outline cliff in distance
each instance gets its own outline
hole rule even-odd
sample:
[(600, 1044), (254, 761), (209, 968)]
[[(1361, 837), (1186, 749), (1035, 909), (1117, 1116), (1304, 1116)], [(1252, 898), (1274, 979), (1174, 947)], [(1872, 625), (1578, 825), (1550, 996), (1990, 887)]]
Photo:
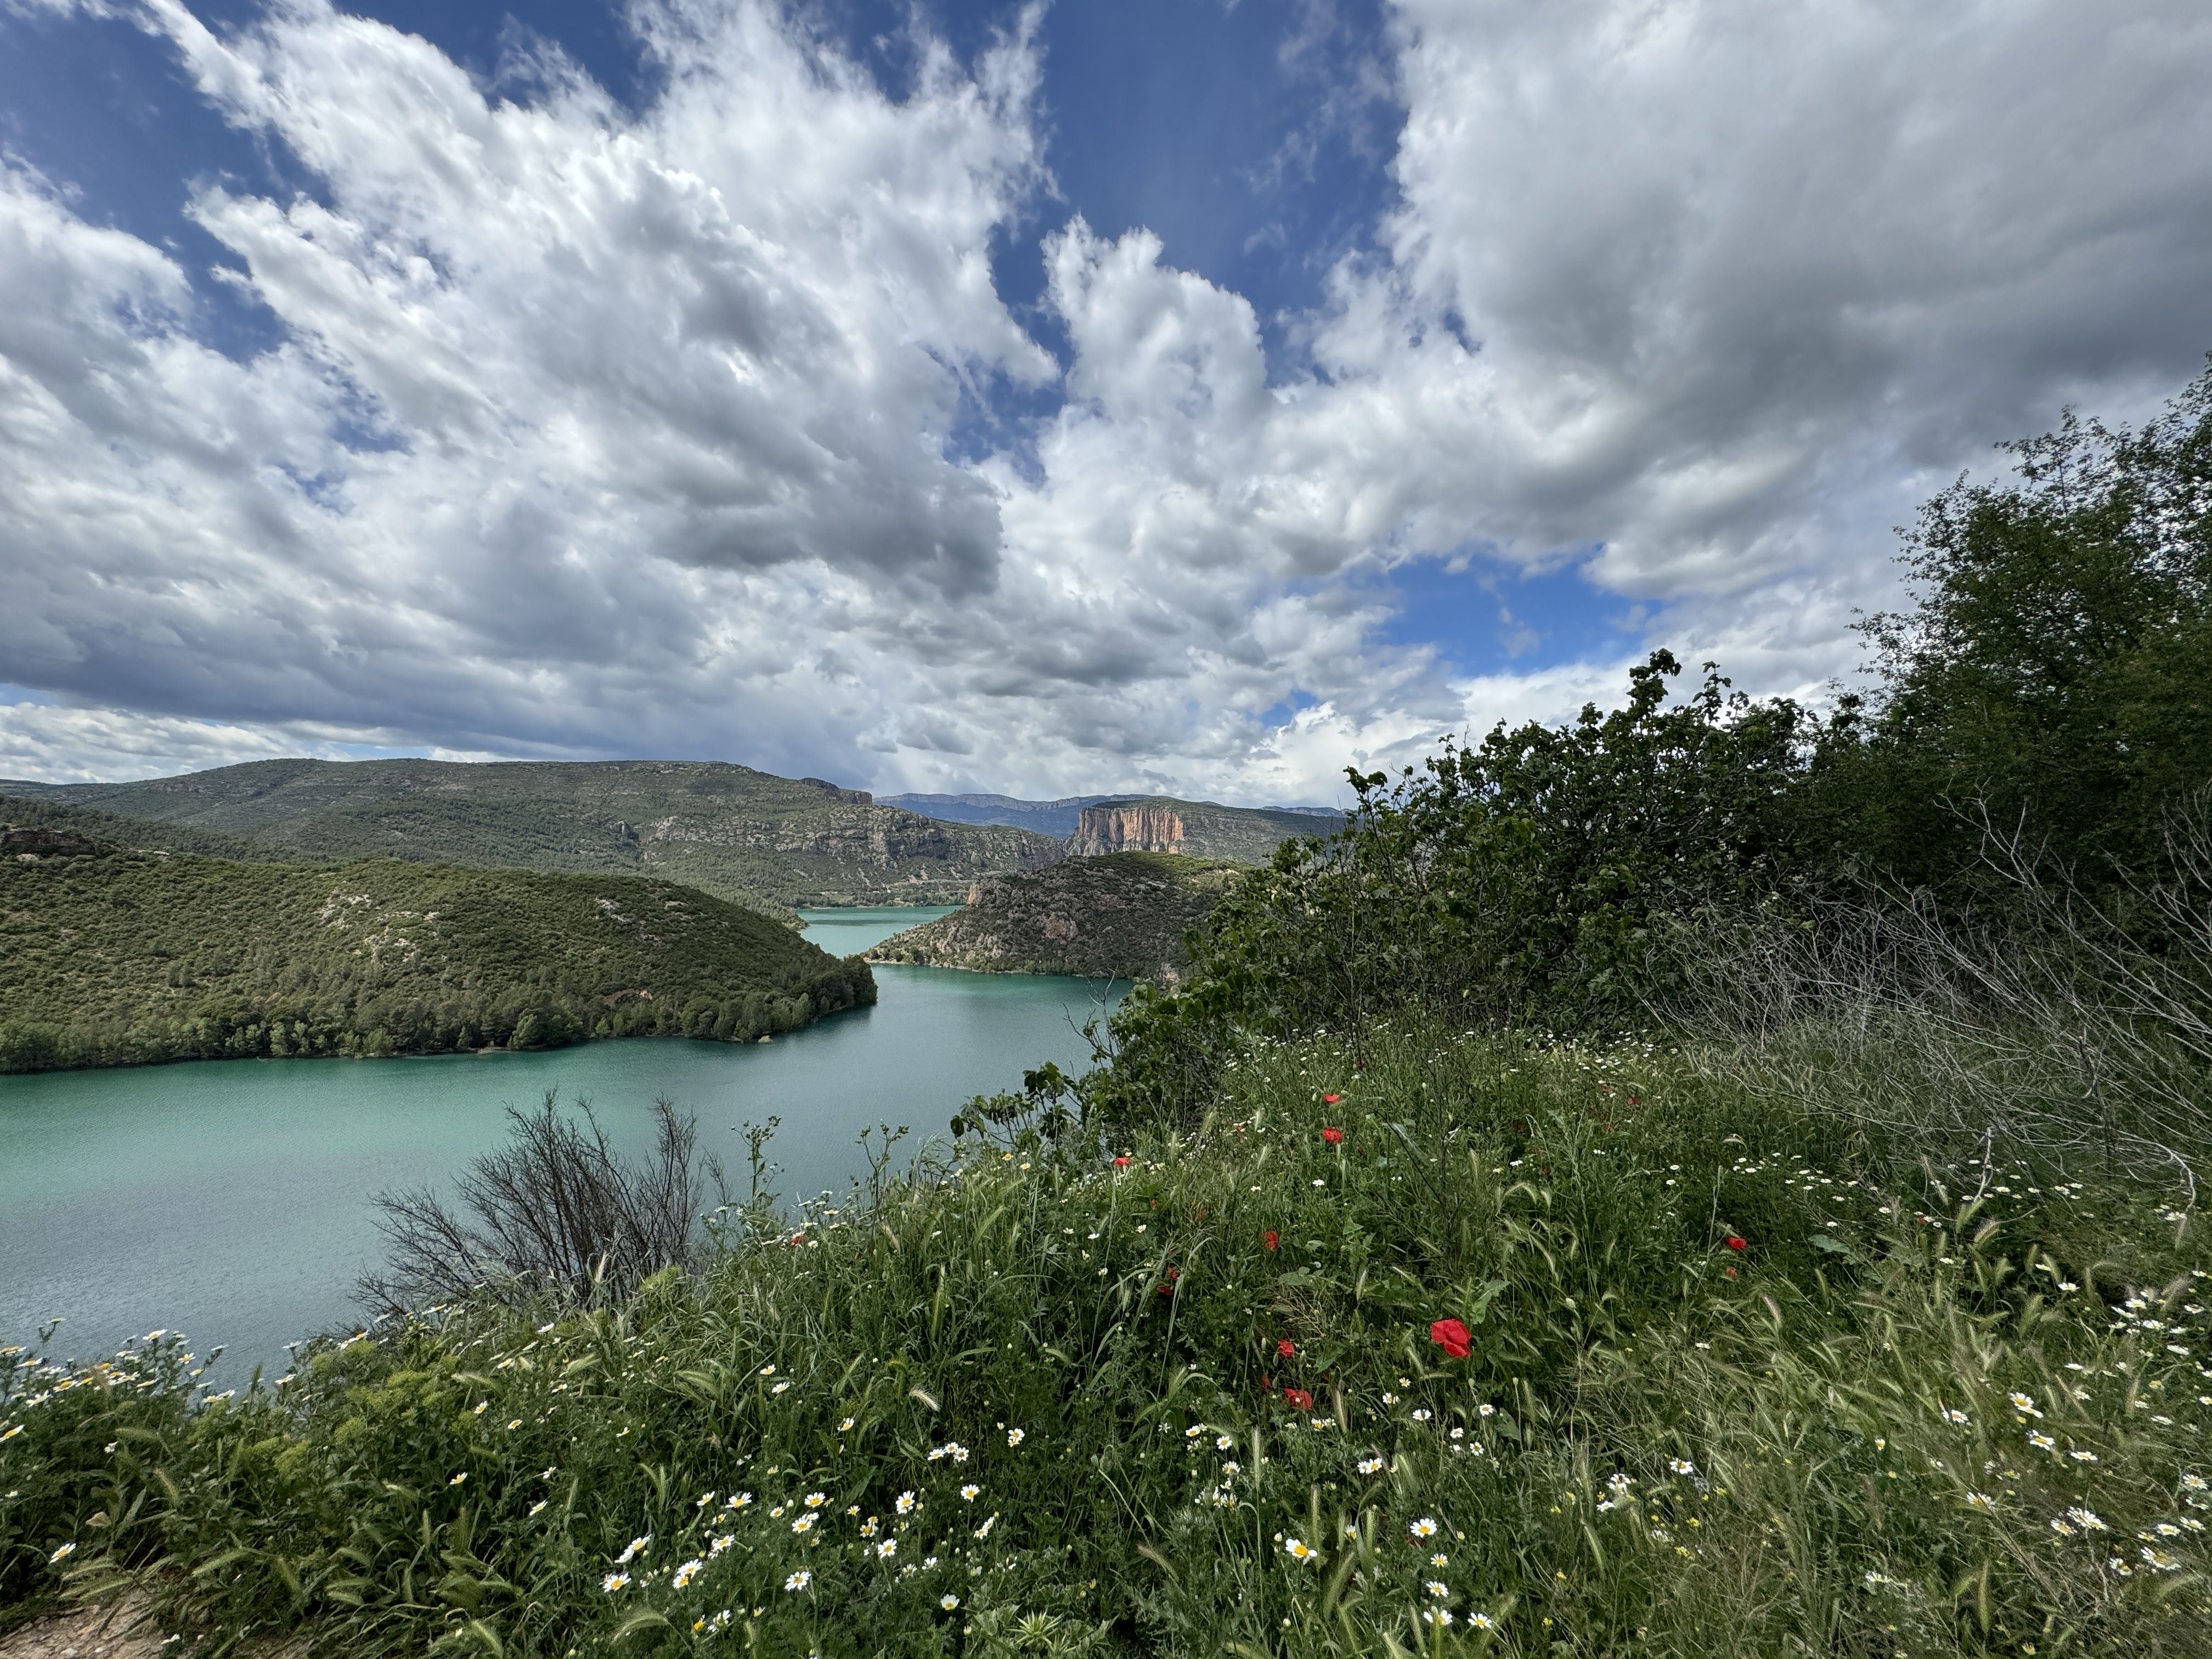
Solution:
[(1255, 864), (1265, 862), (1281, 842), (1297, 837), (1329, 836), (1343, 826), (1341, 814), (1296, 809), (1231, 807), (1156, 797), (1104, 802), (1084, 807), (1066, 849), (1073, 856), (1089, 857), (1116, 852), (1156, 852)]
[(894, 936), (869, 953), (870, 960), (988, 971), (1151, 979), (1172, 983), (1187, 961), (1182, 937), (1202, 923), (1221, 896), (1244, 872), (1239, 864), (1152, 853), (1122, 853), (1069, 859), (1039, 872), (984, 878), (975, 884), (962, 910)]
[(1038, 867), (1063, 856), (1056, 839), (1016, 828), (941, 823), (817, 779), (794, 780), (724, 763), (656, 762), (465, 763), (411, 760), (343, 762), (286, 760), (249, 763), (137, 783), (58, 785), (0, 780), (0, 796), (62, 804), (176, 827), (176, 832), (252, 843), (270, 855), (300, 860), (376, 858), (545, 872), (642, 875), (672, 879), (789, 920), (788, 906), (957, 903), (979, 875)]

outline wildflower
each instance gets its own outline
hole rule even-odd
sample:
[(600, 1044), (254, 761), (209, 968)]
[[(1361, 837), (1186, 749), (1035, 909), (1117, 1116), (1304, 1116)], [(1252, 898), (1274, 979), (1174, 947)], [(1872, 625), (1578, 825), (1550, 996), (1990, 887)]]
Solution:
[(1339, 1093), (1324, 1093), (1322, 1097), (1324, 1104), (1334, 1105), (1340, 1103), (1341, 1097)]
[(2140, 1559), (2154, 1571), (2172, 1572), (2180, 1570), (2181, 1563), (2177, 1559), (2145, 1545), (2139, 1551)]
[(2082, 1449), (2073, 1449), (2067, 1454), (2071, 1460), (2081, 1464), (2094, 1464), (2100, 1462), (2096, 1454)]
[(1118, 1170), (1125, 1170), (1129, 1166), (1131, 1160), (1127, 1155), (1115, 1157), (1114, 1166)]
[(2085, 1508), (2075, 1507), (2066, 1512), (2068, 1517), (2085, 1531), (2103, 1531), (2108, 1529), (2107, 1525), (2092, 1511)]
[(1694, 1478), (1698, 1473), (1694, 1462), (1683, 1459), (1670, 1459), (1667, 1466), (1669, 1471), (1677, 1474)]
[(725, 1501), (725, 1508), (733, 1510), (739, 1510), (750, 1505), (753, 1500), (753, 1496), (749, 1491), (732, 1495)]
[(776, 1367), (773, 1363), (762, 1367), (758, 1374), (763, 1376), (773, 1376), (776, 1370)]
[(1960, 1410), (1948, 1408), (1942, 1410), (1942, 1419), (1954, 1425), (1963, 1425), (1967, 1424), (1970, 1420), (1967, 1413)]
[(1423, 1610), (1422, 1617), (1425, 1622), (1439, 1626), (1448, 1626), (1454, 1622), (1454, 1616), (1447, 1607), (1429, 1607)]
[(1322, 1136), (1325, 1142), (1332, 1146), (1340, 1144), (1344, 1138), (1343, 1131), (1340, 1127), (1328, 1127), (1322, 1128)]
[(1433, 1517), (1423, 1516), (1412, 1522), (1408, 1531), (1415, 1540), (1425, 1540), (1435, 1535), (1438, 1530), (1438, 1524)]
[(787, 1380), (778, 1382), (772, 1386), (771, 1394), (779, 1395), (788, 1389), (791, 1385)]
[(897, 1543), (896, 1538), (884, 1540), (874, 1546), (875, 1553), (881, 1559), (888, 1559), (895, 1556), (897, 1549)]
[(1457, 1318), (1444, 1318), (1433, 1322), (1429, 1329), (1431, 1339), (1450, 1358), (1460, 1359), (1468, 1358), (1472, 1350), (1472, 1334), (1467, 1327)]
[(896, 1501), (895, 1507), (897, 1513), (902, 1516), (911, 1513), (917, 1505), (918, 1501), (915, 1493), (910, 1490), (901, 1493)]
[(632, 1581), (629, 1574), (617, 1571), (611, 1573), (603, 1579), (602, 1589), (605, 1593), (614, 1594), (628, 1587)]
[(1382, 1396), (1382, 1402), (1387, 1406), (1397, 1404), (1400, 1397), (1390, 1391), (1385, 1391)]
[(957, 1609), (960, 1604), (960, 1598), (956, 1595), (948, 1593), (940, 1598), (939, 1604), (942, 1609), (948, 1612)]
[(73, 1540), (60, 1545), (48, 1558), (48, 1565), (55, 1565), (76, 1551), (77, 1545)]
[(1383, 1467), (1383, 1460), (1378, 1455), (1370, 1455), (1359, 1460), (1357, 1465), (1358, 1471), (1364, 1475), (1372, 1475), (1381, 1471)]
[(848, 1431), (854, 1427), (855, 1420), (852, 1416), (847, 1416), (839, 1423), (838, 1429), (840, 1432)]
[[(1262, 1244), (1265, 1250), (1272, 1252), (1278, 1249), (1279, 1242), (1279, 1233), (1274, 1230), (1267, 1230), (1262, 1233)], [(20, 1432), (20, 1429), (9, 1432)]]
[(1007, 1430), (1007, 1444), (1011, 1447), (1016, 1447), (1022, 1443), (1025, 1437), (1025, 1431), (1019, 1428)]
[(1280, 1358), (1291, 1358), (1295, 1356), (1297, 1350), (1294, 1342), (1287, 1338), (1279, 1339), (1276, 1346), (1276, 1352)]
[(626, 1547), (617, 1558), (617, 1565), (625, 1565), (633, 1560), (648, 1553), (653, 1540), (653, 1534), (645, 1534), (633, 1539)]
[(963, 1501), (973, 1502), (980, 1494), (981, 1488), (978, 1486), (971, 1483), (962, 1486), (959, 1490), (959, 1495)]
[(1433, 1414), (1428, 1407), (1419, 1407), (1411, 1414), (1416, 1422), (1425, 1422), (1431, 1420)]
[(1748, 1241), (1742, 1237), (1731, 1234), (1725, 1241), (1727, 1248), (1733, 1251), (1741, 1252), (1747, 1250), (1748, 1247)]
[(735, 1534), (719, 1534), (711, 1541), (709, 1551), (709, 1559), (715, 1558), (733, 1546), (736, 1541)]
[(1214, 1444), (1218, 1449), (1225, 1450), (1230, 1449), (1234, 1443), (1232, 1437), (1226, 1433), (1217, 1435)]
[(1486, 1614), (1480, 1613), (1472, 1613), (1468, 1615), (1468, 1621), (1471, 1627), (1486, 1632), (1493, 1631), (1496, 1627), (1495, 1621)]
[(532, 1505), (527, 1513), (528, 1517), (534, 1517), (547, 1507), (548, 1500), (539, 1499)]
[(1439, 1598), (1448, 1597), (1449, 1594), (1449, 1585), (1440, 1581), (1431, 1580), (1425, 1582), (1424, 1588), (1431, 1596)]
[(999, 1517), (994, 1512), (980, 1526), (975, 1529), (973, 1535), (979, 1540), (988, 1538)]
[(1985, 1513), (1994, 1514), (1996, 1510), (1995, 1501), (1986, 1494), (1971, 1491), (1966, 1494), (1965, 1501), (1967, 1507)]
[(784, 1587), (787, 1592), (795, 1593), (805, 1590), (811, 1583), (811, 1571), (800, 1570), (789, 1574), (784, 1582)]
[[(25, 1431), (24, 1425), (18, 1424), (11, 1425), (3, 1431), (0, 1431), (0, 1443), (13, 1439)], [(1270, 1242), (1268, 1248), (1273, 1249), (1274, 1245)], [(1273, 1240), (1273, 1235), (1270, 1233), (1269, 1239)]]
[(1449, 1566), (1449, 1558), (1442, 1553), (1431, 1554), (1428, 1560), (1432, 1567), (1442, 1569)]
[(2016, 1391), (2008, 1395), (2009, 1401), (2016, 1411), (2028, 1416), (2041, 1417), (2042, 1413), (2037, 1407), (2032, 1396), (2025, 1393)]
[(799, 1516), (791, 1522), (791, 1530), (797, 1534), (804, 1534), (811, 1531), (816, 1524), (817, 1516), (811, 1513), (806, 1513)]
[(704, 1565), (704, 1560), (695, 1557), (681, 1564), (675, 1571), (672, 1578), (672, 1587), (679, 1590), (687, 1588), (696, 1578)]
[(816, 1491), (806, 1495), (804, 1500), (805, 1506), (811, 1510), (819, 1509), (826, 1501), (826, 1494), (819, 1491)]
[(457, 1486), (465, 1483), (468, 1478), (466, 1471), (463, 1471), (452, 1476), (448, 1483), (450, 1486)]
[(1284, 1547), (1286, 1553), (1295, 1560), (1303, 1563), (1312, 1561), (1317, 1558), (1317, 1552), (1294, 1535), (1285, 1540)]
[(1313, 1405), (1313, 1396), (1307, 1391), (1293, 1387), (1285, 1387), (1283, 1391), (1285, 1400), (1297, 1409), (1302, 1412), (1310, 1411)]
[(2027, 1437), (2029, 1443), (2039, 1449), (2048, 1450), (2055, 1449), (2056, 1443), (2053, 1437), (2042, 1432), (2032, 1431)]

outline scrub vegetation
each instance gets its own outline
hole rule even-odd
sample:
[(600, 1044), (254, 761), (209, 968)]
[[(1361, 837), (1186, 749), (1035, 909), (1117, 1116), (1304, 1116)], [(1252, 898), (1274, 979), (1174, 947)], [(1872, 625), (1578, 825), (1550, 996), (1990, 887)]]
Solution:
[(472, 870), (383, 861), (307, 868), (96, 847), (88, 854), (15, 856), (0, 861), (0, 1072), (208, 1058), (434, 1053), (491, 1046), (546, 1047), (598, 1037), (671, 1035), (741, 1041), (786, 1030), (875, 997), (866, 963), (838, 961), (757, 913), (676, 884), (644, 879)]
[(1099, 1036), (1100, 1065), (973, 1103), (902, 1172), (888, 1130), (850, 1194), (782, 1206), (757, 1136), (750, 1182), (626, 1294), (564, 1254), (517, 1244), (465, 1294), (315, 1343), (285, 1380), (231, 1385), (168, 1333), (86, 1364), (19, 1353), (0, 1391), (0, 1606), (117, 1598), (201, 1653), (287, 1633), (331, 1653), (878, 1655), (2173, 1656), (2212, 1654), (2212, 1262), (2195, 1214), (2212, 1066), (2212, 862), (2198, 739), (2212, 382), (2141, 434), (2076, 426), (2021, 451), (2021, 481), (1939, 497), (1916, 539), (1916, 611), (1875, 624), (1881, 695), (1826, 716), (1735, 698), (1717, 677), (1671, 702), (1672, 659), (1645, 664), (1620, 710), (1492, 735), (1396, 779), (1368, 775), (1346, 836), (1282, 849), (1215, 908), (1177, 990), (1139, 987)]

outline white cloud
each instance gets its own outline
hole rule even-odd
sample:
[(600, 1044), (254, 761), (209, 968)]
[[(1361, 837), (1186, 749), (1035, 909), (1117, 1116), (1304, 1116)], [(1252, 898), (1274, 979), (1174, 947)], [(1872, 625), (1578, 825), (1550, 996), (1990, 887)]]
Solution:
[[(1531, 570), (1589, 556), (1590, 575), (1690, 662), (1712, 654), (1751, 688), (1802, 690), (1856, 660), (1849, 611), (1885, 593), (1892, 526), (1930, 489), (2069, 399), (2124, 411), (2179, 382), (2212, 337), (2212, 21), (2196, 6), (2136, 0), (2090, 12), (2052, 0), (1944, 14), (1880, 0), (1620, 0), (1577, 8), (1398, 0), (1395, 78), (1407, 114), (1377, 252), (1339, 266), (1325, 307), (1293, 325), (1307, 359), (1269, 368), (1248, 300), (1162, 260), (1156, 238), (1047, 226), (1038, 247), (1073, 359), (1055, 365), (994, 292), (989, 250), (1043, 199), (1034, 17), (971, 66), (931, 47), (911, 90), (895, 99), (765, 0), (653, 0), (633, 12), (667, 86), (635, 115), (545, 52), (526, 101), (494, 97), (427, 43), (305, 0), (220, 40), (174, 0), (144, 1), (206, 99), (304, 167), (318, 193), (286, 203), (210, 185), (191, 209), (283, 325), (282, 345), (241, 364), (197, 340), (191, 272), (153, 245), (88, 222), (57, 186), (18, 164), (0, 170), (0, 676), (77, 706), (0, 709), (0, 759), (54, 776), (161, 769), (185, 757), (343, 740), (507, 754), (707, 754), (883, 787), (1164, 788), (1232, 799), (1334, 799), (1341, 767), (1410, 758), (1438, 732), (1571, 708), (1619, 688), (1620, 662), (1457, 677), (1432, 650), (1385, 645), (1375, 578), (1405, 558), (1459, 552)], [(1000, 379), (1063, 394), (1023, 454), (953, 459), (955, 428)]]

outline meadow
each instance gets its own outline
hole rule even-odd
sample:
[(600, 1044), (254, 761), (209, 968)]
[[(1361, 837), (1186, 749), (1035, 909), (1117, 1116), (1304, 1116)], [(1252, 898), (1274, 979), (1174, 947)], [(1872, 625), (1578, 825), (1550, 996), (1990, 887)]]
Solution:
[(1111, 1146), (1018, 1122), (844, 1197), (779, 1212), (763, 1194), (719, 1217), (720, 1248), (702, 1273), (668, 1268), (618, 1306), (454, 1306), (316, 1346), (289, 1378), (188, 1408), (196, 1358), (166, 1333), (94, 1365), (54, 1368), (19, 1354), (0, 1407), (9, 1593), (20, 1602), (136, 1589), (201, 1651), (298, 1628), (328, 1651), (898, 1653), (2192, 1654), (2212, 1650), (2209, 1268), (2184, 1212), (2144, 1186), (2033, 1167), (1899, 1165), (1810, 1099), (1771, 1096), (1680, 1047), (1525, 1042), (1411, 1030), (1244, 1048), (1205, 1122)]

